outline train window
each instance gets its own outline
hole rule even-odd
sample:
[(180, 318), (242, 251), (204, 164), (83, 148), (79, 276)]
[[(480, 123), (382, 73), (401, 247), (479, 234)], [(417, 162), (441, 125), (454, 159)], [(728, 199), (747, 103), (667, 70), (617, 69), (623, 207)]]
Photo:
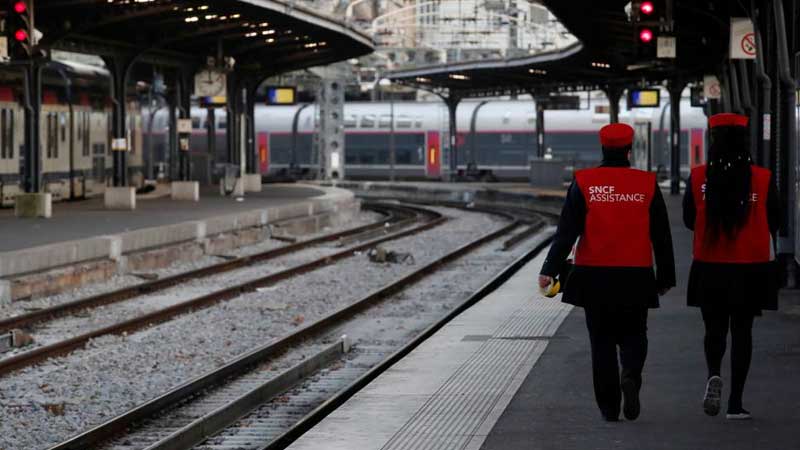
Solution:
[(7, 141), (8, 139), (6, 135), (7, 123), (7, 110), (3, 108), (0, 112), (0, 158), (5, 159), (7, 158), (6, 153)]
[(59, 117), (59, 123), (61, 135), (61, 142), (65, 142), (66, 140), (66, 114), (60, 114)]
[(379, 128), (389, 128), (391, 124), (391, 115), (387, 114), (383, 114), (380, 116), (379, 123)]
[(225, 117), (219, 117), (217, 120), (217, 129), (220, 130), (227, 129), (227, 118)]
[(404, 115), (399, 115), (401, 116), (397, 116), (396, 123), (396, 127), (399, 128), (411, 128), (412, 126), (412, 121), (411, 117)]
[(528, 113), (527, 116), (527, 123), (532, 125), (535, 124), (536, 118), (535, 114), (533, 113)]
[(509, 124), (510, 122), (510, 118), (511, 114), (510, 112), (506, 112), (503, 117), (502, 122), (504, 124)]
[(194, 116), (191, 118), (192, 122), (192, 128), (195, 129), (199, 129), (201, 125), (201, 121), (200, 117), (196, 116)]
[(13, 110), (9, 109), (3, 109), (0, 113), (0, 157), (4, 159), (9, 159), (13, 158), (13, 139), (14, 131)]
[(83, 156), (90, 156), (90, 135), (89, 128), (90, 124), (88, 111), (83, 113), (82, 121), (79, 128), (80, 132), (84, 137), (82, 144), (82, 152)]
[(361, 128), (372, 128), (375, 126), (376, 120), (376, 116), (373, 114), (366, 114), (361, 117)]
[(423, 120), (422, 116), (416, 116), (415, 119), (415, 127), (418, 128), (422, 128), (423, 124)]
[(357, 127), (358, 117), (358, 116), (353, 114), (349, 114), (345, 116), (344, 123), (344, 127), (347, 128), (353, 128)]

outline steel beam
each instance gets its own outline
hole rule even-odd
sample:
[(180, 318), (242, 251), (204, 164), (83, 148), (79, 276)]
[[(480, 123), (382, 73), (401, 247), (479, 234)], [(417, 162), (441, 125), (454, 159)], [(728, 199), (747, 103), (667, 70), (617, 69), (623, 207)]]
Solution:
[(116, 188), (128, 185), (127, 161), (130, 143), (128, 139), (127, 126), (127, 86), (131, 67), (137, 59), (131, 54), (116, 54), (118, 55), (103, 58), (110, 73), (110, 81), (112, 105), (112, 135), (113, 175), (112, 182)]
[(680, 195), (680, 185), (681, 175), (680, 171), (681, 159), (681, 140), (680, 111), (681, 95), (686, 83), (680, 80), (671, 80), (668, 86), (670, 98), (670, 107), (671, 157), (671, 175), (670, 194), (675, 195)]
[(24, 73), (24, 99), (25, 131), (24, 135), (25, 141), (24, 164), (24, 189), (26, 193), (38, 193), (41, 189), (41, 172), (42, 164), (40, 142), (40, 125), (42, 90), (42, 65), (35, 61), (31, 61), (23, 67)]

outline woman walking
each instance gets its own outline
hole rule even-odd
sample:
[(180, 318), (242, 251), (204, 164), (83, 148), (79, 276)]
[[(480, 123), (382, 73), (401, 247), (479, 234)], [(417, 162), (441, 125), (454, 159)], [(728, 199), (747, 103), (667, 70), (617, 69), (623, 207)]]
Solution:
[(711, 139), (707, 164), (693, 169), (683, 203), (684, 221), (688, 228), (694, 230), (693, 260), (688, 287), (688, 305), (700, 308), (705, 325), (704, 347), (708, 373), (703, 405), (706, 414), (713, 416), (719, 414), (723, 384), (721, 364), (726, 349), (728, 331), (731, 335), (731, 382), (726, 418), (734, 420), (750, 419), (751, 415), (743, 406), (743, 392), (751, 361), (753, 320), (763, 309), (776, 310), (778, 282), (774, 262), (774, 240), (780, 221), (779, 203), (770, 170), (753, 165), (749, 152), (747, 116), (726, 113), (712, 116), (709, 120)]

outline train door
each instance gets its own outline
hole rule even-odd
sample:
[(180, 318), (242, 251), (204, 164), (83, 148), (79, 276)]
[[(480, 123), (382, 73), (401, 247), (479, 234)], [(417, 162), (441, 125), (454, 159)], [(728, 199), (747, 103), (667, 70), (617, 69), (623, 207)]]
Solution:
[(426, 174), (428, 178), (441, 178), (441, 142), (440, 133), (437, 131), (428, 131), (426, 141), (427, 152), (426, 157)]
[(268, 133), (264, 132), (258, 132), (258, 147), (259, 163), (260, 173), (263, 175), (267, 175), (269, 170), (269, 138)]
[(638, 122), (634, 123), (634, 140), (631, 157), (632, 166), (641, 170), (652, 171), (652, 155), (651, 124), (648, 120), (647, 122)]
[(73, 193), (76, 198), (83, 198), (91, 193), (93, 181), (89, 175), (91, 171), (92, 161), (90, 150), (89, 127), (89, 121), (90, 110), (87, 97), (85, 105), (82, 99), (80, 104), (73, 107), (72, 134), (72, 144), (71, 148), (72, 156), (73, 186)]
[(693, 167), (704, 164), (706, 159), (705, 156), (704, 146), (705, 132), (703, 129), (696, 128), (692, 128), (690, 132), (690, 138), (689, 157), (690, 167)]
[(20, 191), (19, 155), (21, 150), (22, 128), (21, 111), (13, 100), (13, 95), (9, 92), (8, 97), (0, 101), (0, 206), (12, 206), (15, 197)]

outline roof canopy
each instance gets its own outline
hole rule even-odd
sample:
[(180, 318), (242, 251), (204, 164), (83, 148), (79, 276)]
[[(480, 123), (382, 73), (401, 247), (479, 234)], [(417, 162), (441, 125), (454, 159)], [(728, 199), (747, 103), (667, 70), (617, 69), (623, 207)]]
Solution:
[(110, 56), (136, 57), (136, 61), (166, 66), (204, 65), (207, 56), (215, 56), (220, 45), (225, 55), (235, 58), (237, 68), (266, 74), (330, 63), (370, 53), (373, 48), (371, 38), (343, 24), (305, 9), (272, 0), (136, 0), (49, 0), (36, 2), (36, 28), (44, 33), (41, 46), (70, 51)]
[(676, 77), (689, 81), (706, 73), (715, 73), (727, 55), (729, 25), (728, 16), (747, 15), (736, 2), (717, 0), (698, 2), (694, 0), (674, 0), (674, 19), (676, 26), (673, 34), (677, 41), (677, 59), (661, 59), (644, 63), (636, 58), (636, 38), (633, 26), (624, 10), (627, 0), (545, 0), (544, 3), (578, 39), (579, 43), (561, 50), (523, 58), (460, 63), (387, 73), (389, 78), (399, 83), (456, 97), (491, 96), (518, 93), (541, 93), (629, 86), (641, 82), (657, 82)]

